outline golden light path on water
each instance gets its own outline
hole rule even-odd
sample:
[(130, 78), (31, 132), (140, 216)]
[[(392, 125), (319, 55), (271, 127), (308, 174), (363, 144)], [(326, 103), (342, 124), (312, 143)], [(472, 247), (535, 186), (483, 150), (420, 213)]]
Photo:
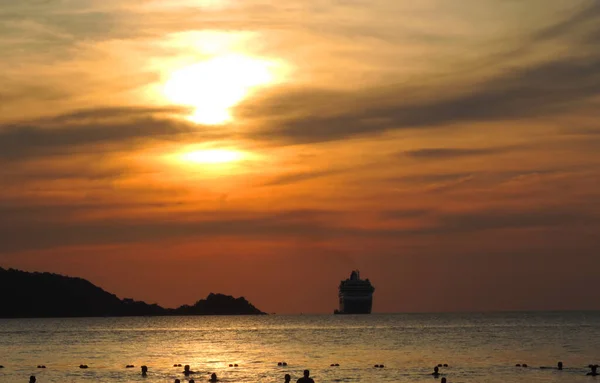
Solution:
[[(309, 369), (316, 382), (390, 382), (439, 382), (430, 373), (437, 363), (449, 363), (441, 371), (452, 382), (477, 383), (495, 383), (590, 382), (585, 364), (596, 358), (600, 340), (588, 335), (598, 330), (600, 322), (599, 314), (578, 312), (564, 313), (525, 312), (521, 313), (378, 314), (361, 316), (321, 315), (217, 316), (43, 319), (0, 320), (4, 347), (0, 347), (0, 361), (6, 368), (0, 370), (0, 383), (22, 383), (35, 374), (39, 383), (167, 383), (179, 378), (181, 382), (206, 382), (213, 371), (223, 383), (265, 383), (282, 382), (285, 374), (290, 374), (294, 381), (301, 377), (304, 369)], [(564, 371), (541, 369), (537, 366), (552, 366), (561, 359), (567, 367)], [(186, 364), (197, 373), (186, 376), (182, 370)], [(142, 377), (139, 370), (142, 365), (149, 366), (148, 376)], [(526, 362), (533, 368), (515, 368), (514, 364)], [(35, 369), (38, 364), (47, 365), (47, 369)], [(89, 365), (89, 369), (78, 369), (79, 364)], [(383, 364), (386, 368), (374, 368), (375, 364)], [(202, 277), (204, 270), (198, 268), (198, 276)], [(285, 361), (288, 365), (284, 367), (277, 364)], [(124, 368), (131, 363), (133, 369)]]

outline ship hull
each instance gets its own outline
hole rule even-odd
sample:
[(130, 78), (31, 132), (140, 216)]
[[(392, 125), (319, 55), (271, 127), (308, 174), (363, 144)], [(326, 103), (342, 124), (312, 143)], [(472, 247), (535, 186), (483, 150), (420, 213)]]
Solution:
[(368, 279), (364, 280), (360, 279), (360, 276), (358, 270), (354, 270), (351, 274), (350, 278), (340, 282), (339, 291), (339, 310), (334, 311), (335, 314), (371, 314), (372, 306), (374, 288)]
[(337, 314), (370, 314), (372, 310), (372, 297), (368, 296), (364, 297), (365, 296), (359, 297), (346, 296), (340, 298), (340, 308)]

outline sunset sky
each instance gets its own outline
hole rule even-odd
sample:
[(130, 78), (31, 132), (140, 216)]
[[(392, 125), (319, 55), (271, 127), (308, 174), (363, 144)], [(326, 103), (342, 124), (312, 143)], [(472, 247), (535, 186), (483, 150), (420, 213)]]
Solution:
[(292, 0), (0, 0), (0, 266), (81, 276), (115, 294), (171, 307), (194, 302), (213, 291), (245, 297), (264, 311), (282, 313), (330, 313), (337, 307), (337, 285), (355, 267), (375, 284), (375, 312), (558, 309), (600, 309), (600, 2), (595, 0)]

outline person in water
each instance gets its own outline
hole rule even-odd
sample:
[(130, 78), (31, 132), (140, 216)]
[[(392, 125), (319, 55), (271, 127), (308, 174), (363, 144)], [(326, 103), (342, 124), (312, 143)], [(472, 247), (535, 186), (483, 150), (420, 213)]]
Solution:
[(291, 379), (291, 375), (289, 374), (285, 374), (284, 379), (284, 383), (290, 383)]
[(29, 383), (35, 383), (36, 381), (36, 377), (34, 376), (30, 376)]
[(439, 367), (435, 366), (434, 368), (434, 372), (430, 375), (434, 375), (432, 376), (437, 377), (440, 375), (439, 371)]
[(184, 368), (184, 372), (183, 370), (184, 375), (189, 376), (187, 375), (194, 374), (197, 372), (190, 370), (190, 366), (189, 365), (185, 365)]
[(591, 372), (587, 373), (587, 376), (597, 376), (599, 375), (597, 371), (598, 365), (590, 365), (589, 367), (591, 368)]
[(310, 370), (304, 370), (303, 375), (305, 375), (301, 378), (297, 380), (297, 383), (314, 383), (314, 380), (308, 376), (310, 375)]
[(148, 368), (148, 367), (144, 365), (145, 366), (141, 366), (141, 370), (142, 376), (147, 376)]
[(217, 382), (218, 380), (216, 373), (212, 373), (211, 375), (211, 379), (210, 377), (209, 382)]

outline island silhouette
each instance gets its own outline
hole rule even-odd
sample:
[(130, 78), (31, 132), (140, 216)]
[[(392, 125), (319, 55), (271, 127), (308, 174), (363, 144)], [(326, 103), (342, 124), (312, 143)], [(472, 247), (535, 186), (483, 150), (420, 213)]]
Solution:
[(45, 272), (29, 272), (13, 269), (4, 269), (0, 267), (0, 291), (4, 292), (2, 301), (0, 301), (0, 318), (45, 318), (54, 317), (161, 316), (214, 315), (267, 315), (254, 306), (243, 297), (237, 298), (227, 295), (210, 293), (206, 299), (201, 299), (193, 305), (184, 305), (178, 308), (172, 309), (131, 299), (121, 299), (84, 279)]

